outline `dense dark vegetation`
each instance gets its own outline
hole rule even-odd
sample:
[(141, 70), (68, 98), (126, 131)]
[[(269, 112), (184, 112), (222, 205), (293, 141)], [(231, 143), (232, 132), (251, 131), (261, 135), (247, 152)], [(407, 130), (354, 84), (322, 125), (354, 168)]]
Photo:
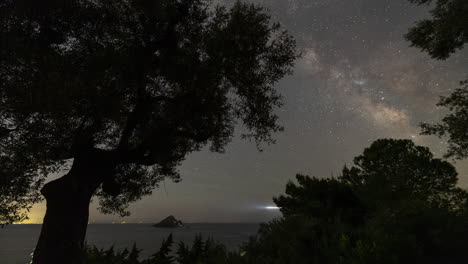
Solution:
[[(276, 24), (272, 24), (269, 16), (262, 8), (238, 2), (230, 9), (222, 7), (212, 9), (206, 0), (130, 0), (64, 1), (0, 0), (0, 203), (0, 225), (23, 220), (31, 205), (41, 200), (41, 193), (47, 200), (48, 210), (32, 263), (115, 263), (119, 264), (222, 263), (269, 264), (352, 263), (468, 263), (468, 193), (457, 187), (457, 172), (449, 162), (434, 158), (430, 151), (407, 140), (382, 139), (375, 142), (336, 178), (320, 178), (297, 175), (297, 183), (288, 182), (285, 194), (273, 199), (284, 215), (261, 226), (259, 232), (236, 251), (230, 252), (218, 242), (197, 237), (191, 246), (181, 243), (175, 246), (172, 236), (168, 237), (157, 252), (146, 260), (140, 260), (138, 247), (118, 252), (113, 249), (103, 250), (83, 245), (90, 200), (94, 195), (98, 197), (103, 212), (125, 215), (128, 204), (148, 194), (166, 177), (179, 181), (176, 168), (186, 155), (208, 145), (212, 150), (221, 152), (231, 138), (236, 122), (243, 122), (248, 132), (244, 136), (262, 142), (273, 143), (272, 133), (281, 130), (273, 110), (281, 105), (281, 98), (273, 85), (291, 70), (296, 57), (294, 40)], [(435, 59), (445, 59), (468, 43), (468, 0), (409, 0), (417, 4), (432, 4), (431, 17), (418, 22), (404, 37)], [(438, 124), (422, 124), (422, 133), (448, 137), (447, 157), (462, 159), (468, 157), (468, 81), (464, 81), (451, 95), (441, 98), (439, 104), (450, 111)], [(44, 185), (47, 175), (69, 169), (68, 173), (61, 178)]]
[[(164, 241), (159, 252), (147, 260), (140, 262), (135, 257), (139, 252), (135, 249), (116, 253), (111, 249), (103, 252), (89, 247), (87, 253), (88, 263), (214, 263), (277, 264), (343, 263), (368, 264), (426, 263), (468, 263), (468, 257), (466, 253), (468, 235), (468, 193), (457, 187), (457, 172), (449, 162), (434, 158), (428, 148), (415, 145), (411, 140), (380, 139), (376, 141), (359, 156), (355, 158), (350, 168), (345, 167), (340, 177), (327, 179), (296, 175), (297, 183), (287, 183), (285, 194), (274, 199), (277, 206), (281, 208), (283, 216), (261, 226), (259, 231), (237, 251), (229, 252), (221, 245), (210, 240), (203, 241), (200, 237), (196, 238), (190, 249), (182, 243), (178, 245), (174, 256), (170, 251), (172, 244), (172, 236)], [(111, 260), (117, 262), (105, 262)]]
[[(458, 50), (462, 49), (468, 41), (468, 1), (464, 0), (409, 0), (410, 2), (422, 5), (430, 5), (434, 8), (430, 11), (431, 17), (419, 21), (414, 25), (404, 37), (411, 42), (411, 46), (417, 47), (426, 52), (433, 58), (441, 60), (445, 60)], [(438, 105), (446, 108), (449, 112), (439, 123), (424, 123), (421, 125), (423, 134), (430, 135), (435, 135), (441, 137), (448, 137), (448, 150), (445, 157), (449, 158), (462, 159), (468, 157), (468, 115), (468, 79), (460, 82), (460, 87), (456, 88), (453, 93), (448, 96), (442, 96), (439, 101)]]
[(211, 239), (204, 240), (201, 236), (197, 236), (190, 247), (182, 242), (178, 243), (175, 248), (172, 234), (167, 239), (163, 240), (162, 244), (159, 250), (147, 259), (143, 260), (139, 259), (140, 250), (134, 245), (130, 251), (126, 249), (119, 251), (115, 251), (113, 247), (106, 250), (98, 249), (95, 247), (89, 246), (85, 247), (85, 255), (84, 264), (176, 264), (174, 263), (185, 264), (205, 263), (207, 264), (242, 263), (241, 253), (237, 252), (230, 252), (221, 244)]
[(419, 21), (409, 31), (404, 37), (411, 42), (412, 46), (417, 47), (426, 52), (433, 58), (438, 59), (447, 59), (450, 55), (458, 50), (463, 48), (468, 41), (468, 18), (466, 14), (468, 13), (468, 2), (464, 0), (408, 0), (411, 2), (420, 5), (428, 5), (432, 7), (430, 17)]
[[(188, 154), (206, 146), (219, 153), (231, 139), (236, 125), (243, 124), (245, 136), (258, 144), (274, 142), (271, 134), (282, 129), (273, 110), (281, 106), (281, 97), (275, 89), (275, 83), (289, 73), (297, 56), (294, 39), (277, 24), (273, 23), (265, 10), (255, 5), (237, 2), (230, 7), (215, 6), (208, 0), (72, 0), (68, 1), (0, 0), (0, 165), (0, 225), (23, 220), (28, 209), (43, 196), (47, 202), (47, 210), (33, 260), (33, 264), (79, 263), (88, 221), (90, 199), (94, 196), (98, 198), (102, 212), (127, 215), (126, 206), (148, 194), (165, 178), (180, 180), (177, 167)], [(45, 178), (53, 172), (66, 174), (58, 179), (44, 184)]]

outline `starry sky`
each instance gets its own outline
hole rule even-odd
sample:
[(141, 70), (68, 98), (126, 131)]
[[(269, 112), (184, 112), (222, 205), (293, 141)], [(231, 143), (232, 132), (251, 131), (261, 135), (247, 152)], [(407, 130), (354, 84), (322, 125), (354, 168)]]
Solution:
[[(445, 61), (437, 61), (415, 48), (411, 48), (402, 36), (414, 22), (428, 15), (428, 7), (410, 5), (407, 0), (250, 0), (268, 8), (274, 20), (278, 21), (295, 37), (302, 56), (296, 63), (294, 74), (283, 79), (277, 87), (284, 97), (284, 105), (278, 112), (280, 122), (286, 130), (276, 135), (277, 144), (263, 147), (263, 152), (259, 152), (253, 142), (244, 141), (238, 136), (229, 144), (224, 154), (211, 153), (207, 150), (189, 155), (180, 168), (183, 181), (176, 184), (168, 180), (164, 182), (149, 196), (130, 206), (131, 216), (123, 218), (112, 215), (101, 215), (92, 204), (90, 223), (115, 222), (149, 223), (158, 221), (170, 214), (186, 222), (264, 222), (280, 214), (276, 210), (262, 210), (263, 206), (273, 205), (272, 198), (284, 192), (285, 184), (298, 173), (319, 177), (338, 176), (344, 164), (348, 164), (377, 138), (412, 138), (417, 144), (427, 146), (439, 157), (444, 153), (445, 142), (435, 137), (420, 135), (419, 123), (437, 121), (445, 112), (435, 106), (440, 95), (447, 95), (458, 86), (458, 82), (466, 78), (468, 66), (468, 49), (461, 50)], [(459, 185), (468, 188), (468, 161), (457, 161), (456, 166), (460, 175)], [(29, 223), (41, 223), (45, 210), (45, 204), (39, 204), (31, 211)], [(227, 0), (217, 0), (221, 4), (232, 4)]]

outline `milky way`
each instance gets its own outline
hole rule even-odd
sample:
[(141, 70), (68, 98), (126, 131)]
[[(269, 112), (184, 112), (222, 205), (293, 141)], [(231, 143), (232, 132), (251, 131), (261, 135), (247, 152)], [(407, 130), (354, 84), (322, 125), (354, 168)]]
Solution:
[[(228, 147), (225, 154), (217, 154), (204, 151), (190, 155), (180, 169), (184, 181), (177, 184), (165, 182), (149, 197), (131, 206), (132, 216), (122, 220), (114, 216), (104, 216), (92, 210), (91, 221), (153, 222), (171, 213), (188, 222), (208, 222), (265, 221), (277, 215), (277, 211), (259, 210), (259, 207), (272, 206), (271, 198), (282, 193), (288, 180), (293, 179), (297, 172), (319, 177), (339, 176), (339, 171), (375, 139), (385, 137), (413, 139), (417, 144), (429, 146), (436, 156), (443, 154), (445, 142), (434, 137), (420, 136), (419, 123), (437, 121), (445, 112), (435, 106), (439, 96), (449, 94), (468, 73), (468, 49), (460, 51), (445, 61), (437, 61), (415, 48), (411, 48), (402, 36), (415, 21), (428, 15), (428, 8), (410, 5), (406, 0), (265, 0), (255, 2), (268, 7), (273, 16), (277, 20), (296, 37), (302, 58), (296, 62), (295, 74), (279, 82), (278, 88), (284, 96), (285, 107), (278, 109), (281, 124), (285, 127), (285, 131), (276, 135), (277, 144), (263, 147), (263, 152), (258, 151), (254, 143), (243, 141), (236, 137)], [(463, 161), (457, 163), (462, 186), (468, 187), (468, 165)], [(43, 206), (35, 207), (31, 221), (41, 221)]]

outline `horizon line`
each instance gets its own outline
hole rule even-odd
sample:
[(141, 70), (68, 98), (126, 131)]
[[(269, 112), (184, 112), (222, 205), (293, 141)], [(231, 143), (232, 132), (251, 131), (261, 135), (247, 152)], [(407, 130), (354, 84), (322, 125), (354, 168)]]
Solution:
[[(265, 223), (261, 221), (255, 222), (247, 222), (243, 221), (241, 222), (184, 222), (184, 224), (256, 224)], [(89, 225), (98, 224), (107, 224), (112, 225), (112, 224), (116, 225), (135, 224), (155, 224), (159, 222), (91, 222), (87, 224)], [(41, 225), (44, 223), (11, 223), (13, 224), (8, 224), (11, 225)]]

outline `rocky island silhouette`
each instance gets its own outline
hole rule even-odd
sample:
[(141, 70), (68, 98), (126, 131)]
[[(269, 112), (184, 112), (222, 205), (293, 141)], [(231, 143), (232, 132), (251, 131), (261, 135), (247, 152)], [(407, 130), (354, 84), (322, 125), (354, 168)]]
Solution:
[(185, 225), (181, 222), (183, 221), (178, 220), (172, 215), (170, 215), (158, 223), (153, 225), (153, 227), (168, 228), (173, 228), (182, 227)]

